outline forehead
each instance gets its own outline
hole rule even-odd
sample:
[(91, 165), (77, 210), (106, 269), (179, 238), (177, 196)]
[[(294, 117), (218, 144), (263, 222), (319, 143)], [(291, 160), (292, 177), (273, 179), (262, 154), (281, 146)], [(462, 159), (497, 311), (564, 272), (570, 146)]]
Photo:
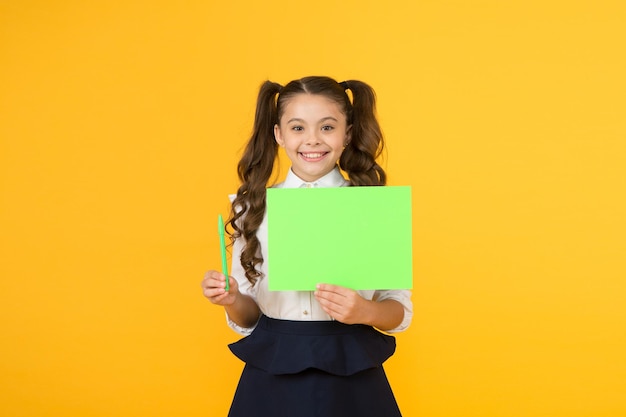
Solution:
[(301, 93), (292, 96), (286, 99), (281, 110), (281, 119), (286, 116), (289, 118), (295, 117), (303, 119), (312, 119), (325, 117), (346, 118), (341, 105), (334, 100), (324, 95), (316, 94)]

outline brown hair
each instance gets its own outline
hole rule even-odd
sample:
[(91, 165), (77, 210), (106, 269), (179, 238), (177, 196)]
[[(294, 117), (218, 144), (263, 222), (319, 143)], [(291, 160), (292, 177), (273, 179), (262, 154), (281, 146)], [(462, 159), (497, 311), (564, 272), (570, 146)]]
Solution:
[[(266, 189), (277, 158), (278, 148), (274, 135), (274, 125), (278, 124), (285, 107), (291, 98), (298, 94), (322, 95), (336, 102), (346, 117), (348, 126), (351, 126), (351, 139), (339, 159), (339, 167), (346, 172), (351, 185), (360, 186), (386, 185), (386, 173), (376, 161), (384, 149), (384, 142), (381, 130), (376, 117), (375, 98), (374, 90), (368, 84), (355, 80), (345, 81), (340, 83), (328, 77), (313, 76), (292, 81), (283, 87), (279, 84), (267, 80), (262, 84), (258, 96), (252, 136), (248, 142), (238, 166), (238, 176), (242, 183), (232, 204), (230, 217), (227, 223), (234, 231), (230, 233), (232, 241), (243, 236), (245, 243), (240, 261), (248, 280), (253, 284), (262, 274), (255, 266), (263, 262), (260, 245), (256, 233), (263, 219), (266, 205)], [(348, 88), (352, 94), (352, 103), (347, 93)]]

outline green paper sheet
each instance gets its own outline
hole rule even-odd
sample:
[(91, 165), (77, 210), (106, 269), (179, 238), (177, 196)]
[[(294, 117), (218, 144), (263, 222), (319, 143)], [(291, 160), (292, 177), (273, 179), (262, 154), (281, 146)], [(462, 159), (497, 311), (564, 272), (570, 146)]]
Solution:
[(412, 289), (412, 232), (411, 187), (405, 186), (365, 187), (311, 188), (285, 189), (273, 188), (267, 189), (268, 260), (268, 278), (270, 291), (314, 290), (317, 283), (330, 283), (358, 290)]

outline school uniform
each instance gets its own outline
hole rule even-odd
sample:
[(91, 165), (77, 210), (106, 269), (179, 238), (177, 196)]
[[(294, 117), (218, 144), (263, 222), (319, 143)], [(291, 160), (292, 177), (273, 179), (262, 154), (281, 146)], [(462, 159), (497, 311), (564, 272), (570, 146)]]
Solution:
[[(311, 291), (268, 291), (266, 262), (259, 266), (263, 275), (253, 287), (245, 276), (244, 270), (239, 261), (244, 242), (237, 240), (233, 246), (233, 262), (231, 274), (238, 282), (240, 292), (252, 297), (257, 303), (263, 315), (253, 328), (242, 328), (227, 317), (227, 325), (246, 337), (228, 346), (232, 352), (246, 364), (237, 388), (229, 413), (230, 417), (268, 417), (359, 416), (384, 417), (401, 416), (382, 365), (395, 351), (395, 338), (365, 325), (349, 325), (337, 322), (324, 312)], [(381, 301), (392, 298), (404, 306), (404, 316), (402, 324), (386, 333), (402, 332), (409, 326), (412, 316), (411, 292), (406, 290), (357, 291), (364, 299)], [(304, 182), (290, 170), (284, 182), (274, 187), (280, 188), (317, 187), (338, 187), (350, 185), (336, 168), (312, 184)], [(267, 260), (267, 217), (265, 216), (256, 234), (261, 244), (263, 259)]]

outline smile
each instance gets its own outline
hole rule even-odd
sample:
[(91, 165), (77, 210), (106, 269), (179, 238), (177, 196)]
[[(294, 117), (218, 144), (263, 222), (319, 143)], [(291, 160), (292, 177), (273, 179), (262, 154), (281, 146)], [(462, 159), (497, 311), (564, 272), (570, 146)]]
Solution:
[(302, 158), (308, 161), (314, 161), (322, 159), (327, 153), (328, 152), (309, 152), (307, 153), (302, 152), (298, 153), (300, 154)]

